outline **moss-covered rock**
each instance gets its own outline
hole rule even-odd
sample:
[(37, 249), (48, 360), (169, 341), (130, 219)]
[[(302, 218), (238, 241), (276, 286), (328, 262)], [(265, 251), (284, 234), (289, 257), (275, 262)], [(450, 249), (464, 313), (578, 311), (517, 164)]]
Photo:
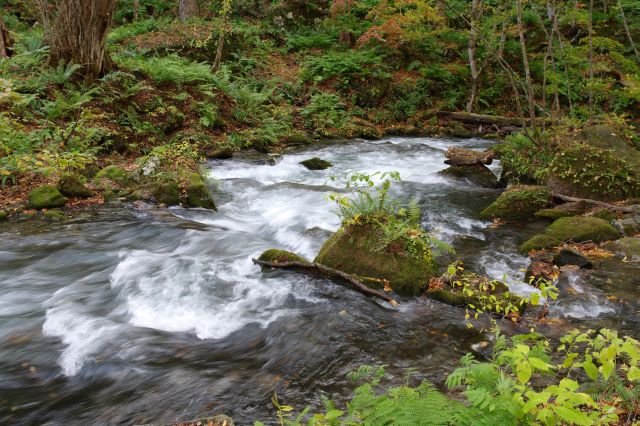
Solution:
[(234, 149), (231, 145), (224, 145), (222, 146), (214, 146), (209, 149), (205, 150), (204, 155), (206, 158), (215, 159), (230, 159), (233, 157)]
[(149, 184), (150, 193), (157, 202), (168, 205), (180, 205), (180, 194), (179, 185), (177, 179), (162, 175), (156, 177), (151, 184)]
[(517, 185), (509, 188), (499, 196), (497, 200), (481, 212), (480, 216), (486, 219), (497, 218), (509, 220), (519, 220), (532, 218), (536, 212), (550, 205), (552, 196), (551, 191), (548, 187), (542, 186), (525, 186)]
[(604, 247), (608, 250), (612, 252), (617, 256), (621, 258), (626, 258), (633, 261), (640, 261), (640, 238), (636, 237), (625, 237), (615, 241), (607, 242)]
[(85, 186), (86, 180), (83, 176), (74, 173), (70, 173), (62, 176), (58, 183), (58, 188), (63, 195), (73, 198), (81, 198), (83, 199), (92, 197), (95, 193)]
[(57, 209), (51, 209), (46, 211), (44, 214), (45, 219), (53, 221), (57, 221), (62, 220), (65, 218), (65, 214), (63, 210), (59, 209), (55, 208)]
[(185, 187), (186, 199), (184, 204), (188, 207), (197, 207), (216, 210), (215, 204), (203, 178), (198, 172), (189, 172), (185, 177)]
[(313, 143), (313, 139), (305, 133), (298, 131), (293, 131), (283, 139), (283, 143), (287, 145), (307, 145)]
[(3, 221), (8, 219), (9, 215), (9, 213), (5, 210), (0, 210), (0, 221)]
[(57, 188), (51, 185), (43, 185), (29, 192), (28, 197), (29, 205), (30, 207), (38, 210), (43, 209), (48, 209), (61, 207), (65, 205), (66, 201), (65, 197), (60, 192)]
[(602, 208), (595, 211), (590, 214), (591, 216), (595, 217), (611, 222), (617, 219), (617, 214), (614, 212), (606, 208)]
[(273, 263), (280, 263), (294, 262), (309, 263), (309, 261), (302, 257), (294, 253), (285, 250), (275, 249), (268, 249), (259, 256), (258, 260)]
[(129, 185), (131, 181), (131, 178), (127, 172), (122, 168), (114, 165), (110, 165), (100, 170), (95, 176), (94, 181), (98, 186), (103, 186), (106, 179), (113, 182), (120, 186), (125, 187)]
[(331, 162), (321, 159), (318, 157), (314, 157), (303, 161), (299, 163), (303, 165), (303, 166), (310, 170), (324, 170), (333, 166)]
[(500, 186), (498, 179), (484, 164), (473, 164), (472, 165), (456, 166), (451, 166), (440, 172), (444, 175), (460, 178), (467, 179), (474, 184), (486, 188), (496, 188)]
[[(384, 250), (380, 250), (380, 229), (372, 225), (353, 225), (346, 227), (342, 227), (324, 243), (314, 262), (322, 264), (364, 278), (373, 278), (377, 280), (387, 280), (395, 292), (401, 295), (418, 295), (423, 292), (431, 278), (437, 275), (437, 265), (433, 260), (422, 259), (412, 255), (404, 249), (403, 245), (398, 244)], [(378, 289), (382, 287), (382, 283), (364, 279), (366, 284)]]
[(563, 217), (568, 217), (581, 215), (585, 213), (587, 206), (583, 200), (579, 202), (571, 202), (559, 205), (553, 208), (547, 209), (542, 209), (535, 213), (535, 217), (549, 219), (554, 220)]
[(584, 242), (588, 241), (599, 242), (620, 239), (620, 233), (610, 224), (606, 221), (598, 218), (585, 216), (578, 216), (576, 217), (569, 217), (559, 218), (545, 230), (543, 234), (535, 236), (524, 243), (520, 246), (519, 251), (524, 254), (532, 250), (544, 249), (558, 245), (563, 242), (573, 241), (574, 242)]

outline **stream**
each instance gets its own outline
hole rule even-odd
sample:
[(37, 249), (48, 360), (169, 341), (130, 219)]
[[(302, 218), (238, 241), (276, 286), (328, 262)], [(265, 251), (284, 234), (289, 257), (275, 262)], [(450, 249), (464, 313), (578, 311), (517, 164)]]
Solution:
[[(522, 281), (528, 260), (515, 251), (520, 242), (544, 228), (544, 222), (494, 227), (477, 216), (500, 192), (440, 175), (446, 148), (453, 145), (482, 150), (493, 142), (480, 139), (391, 138), (380, 141), (320, 145), (283, 155), (273, 166), (250, 154), (208, 163), (210, 182), (219, 211), (106, 206), (74, 211), (67, 221), (22, 220), (0, 223), (0, 424), (126, 424), (167, 423), (224, 412), (243, 425), (259, 418), (270, 424), (276, 417), (270, 399), (276, 390), (281, 401), (301, 409), (308, 405), (319, 408), (323, 394), (343, 404), (354, 388), (345, 375), (362, 364), (387, 364), (387, 378), (394, 384), (404, 384), (406, 369), (415, 369), (414, 382), (428, 379), (439, 385), (458, 364), (459, 358), (486, 337), (466, 327), (463, 310), (421, 298), (402, 299), (398, 311), (326, 279), (316, 279), (285, 271), (262, 271), (250, 261), (267, 248), (283, 248), (313, 259), (324, 241), (340, 225), (326, 196), (339, 186), (329, 178), (351, 172), (399, 171), (402, 179), (392, 191), (406, 200), (414, 197), (423, 208), (423, 224), (455, 247), (468, 269), (500, 279), (505, 277), (515, 292), (529, 291)], [(637, 338), (640, 334), (640, 282), (638, 265), (605, 259), (598, 269), (565, 273), (559, 283), (561, 298), (550, 307), (551, 322), (543, 328), (551, 335), (560, 335), (574, 327), (612, 327)], [(308, 171), (298, 162), (316, 155), (335, 164), (326, 171)], [(499, 161), (490, 166), (499, 173)]]

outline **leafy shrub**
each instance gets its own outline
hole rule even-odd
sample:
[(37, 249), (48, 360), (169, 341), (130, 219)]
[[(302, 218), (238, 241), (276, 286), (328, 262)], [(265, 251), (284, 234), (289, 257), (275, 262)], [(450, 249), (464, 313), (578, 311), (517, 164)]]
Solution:
[(181, 57), (176, 54), (172, 54), (164, 57), (153, 57), (147, 58), (140, 56), (119, 56), (117, 60), (120, 67), (134, 72), (138, 72), (146, 75), (158, 83), (170, 83), (178, 85), (202, 83), (215, 83), (217, 80), (211, 71), (211, 67), (208, 63), (195, 62)]
[(345, 106), (338, 95), (331, 93), (321, 92), (313, 95), (308, 105), (300, 112), (308, 127), (321, 131), (332, 128), (339, 128), (343, 127), (347, 120), (347, 115), (345, 111)]
[(317, 48), (324, 49), (331, 47), (337, 42), (336, 38), (325, 33), (319, 32), (316, 30), (307, 30), (288, 34), (286, 42), (286, 49), (289, 51), (298, 51)]
[(321, 82), (335, 77), (339, 79), (342, 84), (346, 84), (371, 77), (382, 78), (389, 77), (383, 66), (383, 57), (373, 50), (351, 50), (344, 52), (329, 52), (321, 56), (306, 58), (301, 75), (302, 80)]

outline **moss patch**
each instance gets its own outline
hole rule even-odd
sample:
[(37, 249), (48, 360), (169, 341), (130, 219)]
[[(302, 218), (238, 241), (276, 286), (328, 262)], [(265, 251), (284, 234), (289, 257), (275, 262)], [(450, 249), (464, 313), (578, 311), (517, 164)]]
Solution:
[(555, 220), (562, 217), (568, 217), (575, 216), (583, 214), (586, 210), (586, 203), (583, 201), (579, 202), (573, 202), (562, 204), (554, 208), (550, 209), (542, 209), (535, 213), (535, 217)]
[(72, 198), (80, 198), (84, 199), (92, 197), (95, 194), (89, 188), (85, 187), (86, 179), (82, 176), (78, 174), (73, 173), (62, 176), (58, 184), (58, 188), (62, 194)]
[(285, 250), (275, 249), (268, 249), (259, 256), (258, 260), (274, 263), (282, 263), (293, 262), (310, 263), (306, 259), (294, 253)]
[(60, 192), (57, 188), (51, 185), (43, 185), (32, 190), (28, 195), (29, 205), (30, 207), (38, 210), (47, 208), (48, 209), (61, 207), (65, 205), (66, 201), (65, 197)]
[(509, 220), (518, 220), (532, 218), (536, 212), (548, 206), (551, 202), (551, 191), (548, 187), (542, 186), (512, 186), (499, 196), (497, 200), (481, 212), (480, 216), (485, 219), (498, 218)]
[(202, 176), (197, 172), (188, 172), (185, 177), (185, 185), (186, 199), (184, 204), (189, 207), (197, 207), (216, 210), (216, 207)]
[(128, 174), (125, 170), (120, 167), (113, 165), (104, 168), (98, 172), (94, 179), (95, 183), (99, 185), (104, 182), (105, 179), (112, 181), (121, 186), (127, 186), (131, 180)]
[[(398, 245), (392, 245), (382, 252), (378, 251), (380, 239), (380, 230), (371, 225), (352, 225), (340, 229), (325, 242), (316, 258), (315, 262), (364, 278), (373, 278), (379, 280), (387, 280), (395, 292), (401, 295), (418, 295), (422, 293), (430, 279), (437, 275), (437, 266), (433, 260), (418, 259)], [(382, 286), (382, 282), (378, 285), (368, 280), (364, 280), (373, 287), (378, 289)]]
[(577, 217), (569, 217), (559, 218), (545, 230), (543, 234), (535, 236), (524, 243), (520, 246), (519, 251), (524, 254), (535, 249), (542, 249), (552, 247), (566, 241), (581, 242), (591, 241), (598, 242), (618, 239), (620, 236), (619, 232), (610, 224), (605, 220), (594, 217), (579, 216)]

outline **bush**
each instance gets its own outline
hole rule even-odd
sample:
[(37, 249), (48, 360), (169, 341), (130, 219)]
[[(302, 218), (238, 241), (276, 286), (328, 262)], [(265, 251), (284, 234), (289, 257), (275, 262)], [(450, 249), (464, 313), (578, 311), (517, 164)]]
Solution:
[(345, 110), (345, 106), (338, 95), (326, 92), (321, 92), (313, 95), (308, 105), (300, 112), (305, 121), (306, 125), (310, 128), (321, 131), (333, 128), (342, 128), (346, 123), (348, 116)]
[(388, 78), (390, 74), (387, 74), (383, 65), (383, 57), (373, 50), (351, 50), (344, 52), (329, 52), (321, 56), (307, 58), (304, 64), (301, 76), (302, 80), (320, 82), (334, 78), (338, 78), (342, 85), (347, 85), (358, 80), (362, 81), (369, 77), (384, 78)]

